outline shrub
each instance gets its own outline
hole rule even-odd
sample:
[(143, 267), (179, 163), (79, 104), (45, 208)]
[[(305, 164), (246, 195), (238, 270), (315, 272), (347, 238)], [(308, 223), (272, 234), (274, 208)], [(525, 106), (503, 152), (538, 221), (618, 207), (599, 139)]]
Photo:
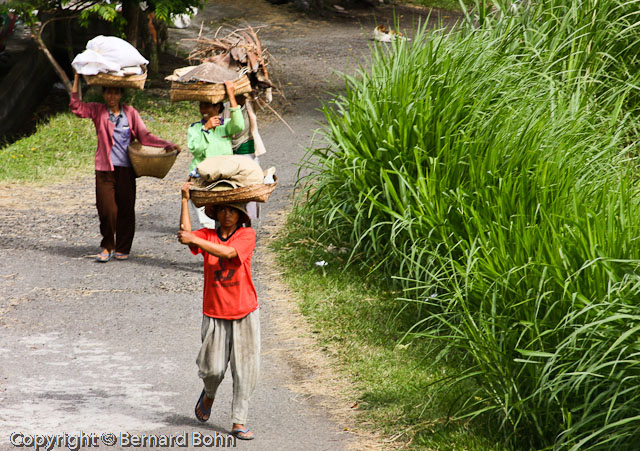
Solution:
[(533, 2), (527, 10), (480, 15), (480, 28), (467, 26), (450, 33), (442, 31), (428, 35), (424, 26), (415, 31), (413, 41), (399, 40), (389, 47), (373, 47), (369, 70), (361, 70), (358, 77), (345, 77), (345, 92), (324, 108), (326, 147), (309, 150), (303, 179), (304, 213), (317, 228), (352, 247), (352, 260), (403, 285), (406, 299), (425, 306), (411, 331), (414, 337), (444, 338), (470, 365), (455, 381), (474, 378), (480, 388), (459, 405), (459, 416), (485, 416), (496, 422), (507, 438), (525, 447), (581, 449), (630, 448), (640, 440), (638, 341), (639, 318), (640, 208), (635, 172), (628, 156), (634, 154), (637, 83), (629, 78), (637, 66), (638, 2)]

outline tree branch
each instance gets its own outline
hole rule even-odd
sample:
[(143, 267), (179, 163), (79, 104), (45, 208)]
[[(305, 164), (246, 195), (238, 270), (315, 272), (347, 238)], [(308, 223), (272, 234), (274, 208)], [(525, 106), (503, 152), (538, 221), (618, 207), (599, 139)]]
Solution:
[(55, 59), (47, 47), (42, 38), (40, 32), (35, 25), (31, 25), (31, 34), (38, 44), (40, 48), (43, 52), (52, 65), (55, 71), (63, 83), (69, 95), (71, 95), (72, 87), (70, 80), (65, 72)]
[[(76, 15), (66, 16), (62, 16), (54, 17), (46, 21), (40, 26), (39, 31), (38, 33), (40, 38), (41, 38), (44, 28), (50, 23), (56, 21), (65, 20), (69, 20), (74, 19), (78, 17), (77, 13)], [(32, 28), (32, 33), (33, 31), (33, 26)]]

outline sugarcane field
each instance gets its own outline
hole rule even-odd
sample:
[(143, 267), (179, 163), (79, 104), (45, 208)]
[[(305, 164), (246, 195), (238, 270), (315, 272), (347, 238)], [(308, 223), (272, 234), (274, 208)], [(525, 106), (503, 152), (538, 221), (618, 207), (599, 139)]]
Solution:
[(640, 0), (125, 0), (0, 0), (0, 450), (228, 448), (264, 450), (637, 451), (640, 443), (640, 189), (637, 179), (640, 133)]

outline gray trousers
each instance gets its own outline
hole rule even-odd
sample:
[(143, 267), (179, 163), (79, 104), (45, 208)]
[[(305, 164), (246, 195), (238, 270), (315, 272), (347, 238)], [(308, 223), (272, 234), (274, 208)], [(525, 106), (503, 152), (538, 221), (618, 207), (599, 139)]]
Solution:
[(260, 334), (259, 309), (242, 318), (235, 320), (228, 320), (208, 317), (204, 315), (201, 329), (202, 345), (196, 361), (199, 369), (199, 377), (203, 379), (207, 397), (214, 400), (218, 388), (224, 377), (227, 367), (230, 361), (233, 381), (232, 422), (245, 425), (248, 417), (248, 405), (249, 399), (256, 385), (259, 373), (260, 359)]

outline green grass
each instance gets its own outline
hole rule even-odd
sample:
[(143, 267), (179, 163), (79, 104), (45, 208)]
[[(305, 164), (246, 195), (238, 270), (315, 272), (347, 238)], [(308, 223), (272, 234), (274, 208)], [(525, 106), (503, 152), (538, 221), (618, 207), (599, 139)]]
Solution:
[[(40, 182), (49, 182), (73, 175), (89, 174), (93, 173), (95, 151), (97, 143), (94, 125), (90, 119), (79, 119), (69, 112), (64, 111), (37, 125), (36, 133), (0, 148), (0, 181)], [(189, 124), (201, 117), (196, 106), (186, 102), (172, 104), (165, 93), (142, 91), (129, 91), (123, 101), (132, 105), (138, 109), (148, 129), (156, 135), (184, 146), (186, 141), (186, 130)], [(98, 91), (93, 89), (85, 95), (85, 101), (101, 101), (101, 96)]]
[(479, 7), (466, 28), (427, 34), (424, 27), (413, 34), (414, 41), (398, 40), (389, 46), (377, 45), (367, 66), (355, 77), (345, 76), (345, 91), (324, 107), (326, 146), (308, 150), (299, 216), (306, 219), (303, 228), (317, 242), (330, 238), (349, 250), (349, 262), (359, 271), (403, 292), (396, 297), (417, 308), (409, 338), (414, 342), (440, 340), (447, 356), (459, 356), (458, 371), (451, 374), (454, 389), (472, 393), (456, 406), (455, 417), (489, 425), (507, 443), (523, 449), (632, 449), (640, 440), (640, 347), (636, 336), (640, 323), (640, 240), (640, 193), (635, 162), (629, 158), (637, 153), (640, 22), (640, 1), (611, 0), (607, 2), (544, 0), (512, 13), (507, 2), (497, 2), (497, 11)]
[(95, 153), (95, 133), (93, 123), (89, 120), (81, 121), (70, 113), (63, 113), (55, 116), (45, 123), (39, 124), (35, 134), (21, 139), (14, 143), (0, 149), (0, 181), (13, 181), (32, 182), (54, 179), (72, 173), (87, 173), (93, 166), (93, 157)]
[[(417, 5), (429, 8), (437, 8), (445, 10), (453, 11), (457, 12), (461, 10), (460, 2), (457, 0), (401, 0), (392, 3), (395, 3)], [(465, 0), (464, 3), (470, 8), (473, 4), (473, 0)]]
[[(410, 305), (397, 299), (397, 294), (384, 289), (381, 283), (363, 280), (356, 268), (344, 268), (348, 256), (328, 244), (310, 243), (305, 234), (304, 222), (293, 214), (285, 232), (273, 245), (285, 270), (285, 279), (300, 300), (300, 309), (313, 325), (321, 346), (327, 346), (335, 357), (337, 369), (352, 380), (359, 395), (357, 399), (361, 423), (374, 425), (395, 440), (396, 445), (403, 444), (416, 449), (461, 450), (505, 450), (504, 445), (497, 445), (489, 427), (478, 423), (474, 426), (465, 421), (450, 421), (451, 406), (459, 403), (467, 391), (465, 387), (440, 387), (433, 382), (457, 371), (455, 359), (448, 359), (449, 365), (433, 365), (436, 355), (443, 349), (438, 341), (402, 341), (417, 314), (418, 306)], [(319, 260), (326, 260), (329, 264), (323, 268), (314, 265)]]

